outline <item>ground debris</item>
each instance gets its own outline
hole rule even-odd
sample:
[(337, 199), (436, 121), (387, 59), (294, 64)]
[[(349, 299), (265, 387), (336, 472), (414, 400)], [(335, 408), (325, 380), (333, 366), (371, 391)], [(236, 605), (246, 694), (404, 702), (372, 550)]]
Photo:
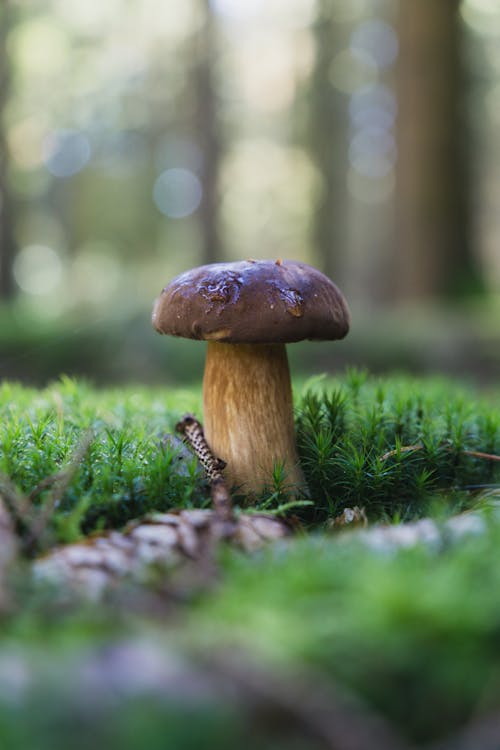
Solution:
[(330, 521), (328, 525), (328, 529), (336, 530), (345, 528), (368, 527), (368, 520), (364, 507), (355, 506), (353, 507), (347, 507), (337, 516)]
[[(191, 415), (186, 415), (177, 427), (196, 456), (209, 481), (212, 505), (212, 509), (187, 509), (153, 514), (131, 522), (121, 531), (116, 530), (90, 536), (78, 542), (56, 547), (33, 561), (34, 580), (49, 582), (93, 599), (100, 599), (108, 591), (127, 581), (143, 583), (153, 578), (156, 572), (166, 589), (171, 585), (174, 570), (178, 580), (183, 577), (179, 572), (188, 570), (189, 587), (195, 579), (200, 584), (212, 583), (218, 576), (216, 553), (220, 543), (225, 542), (248, 552), (258, 549), (270, 541), (288, 536), (292, 532), (289, 524), (275, 516), (267, 514), (235, 512), (229, 490), (222, 474), (224, 463), (214, 455), (205, 440), (201, 423)], [(58, 499), (61, 493), (59, 486), (66, 487), (68, 478), (75, 470), (88, 448), (92, 435), (87, 435), (67, 468), (42, 483), (43, 488), (55, 485), (54, 496)], [(30, 539), (36, 540), (45, 528), (55, 505), (51, 500), (31, 525)], [(162, 443), (185, 450), (184, 443), (175, 436), (167, 434), (162, 437)]]
[(144, 580), (152, 568), (166, 570), (176, 568), (191, 562), (210, 574), (214, 567), (214, 555), (217, 545), (223, 540), (245, 551), (254, 551), (269, 542), (287, 537), (291, 532), (287, 523), (271, 515), (239, 513), (230, 523), (221, 520), (216, 511), (208, 509), (192, 509), (153, 514), (139, 521), (130, 523), (122, 532), (112, 531), (104, 535), (94, 536), (73, 544), (57, 547), (44, 556), (34, 561), (33, 568), (36, 579), (65, 585), (93, 598), (100, 598), (107, 590), (125, 580)]
[(438, 550), (447, 544), (459, 542), (462, 538), (484, 534), (488, 527), (488, 515), (480, 510), (471, 510), (456, 515), (442, 521), (426, 518), (411, 522), (391, 525), (387, 524), (378, 524), (367, 529), (353, 530), (353, 535), (367, 546), (376, 551), (383, 552), (388, 552), (401, 548), (410, 548), (418, 545), (422, 545), (430, 549)]

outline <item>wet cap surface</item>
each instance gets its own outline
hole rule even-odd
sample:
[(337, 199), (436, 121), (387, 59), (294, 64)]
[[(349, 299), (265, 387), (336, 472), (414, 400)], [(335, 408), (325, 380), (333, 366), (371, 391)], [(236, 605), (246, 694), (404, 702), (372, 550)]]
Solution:
[(233, 343), (285, 343), (303, 340), (331, 340), (343, 338), (348, 333), (350, 317), (346, 301), (334, 283), (323, 274), (307, 264), (290, 261), (259, 260), (205, 265), (179, 275), (165, 288), (155, 304), (152, 319), (154, 327), (161, 333), (188, 338)]

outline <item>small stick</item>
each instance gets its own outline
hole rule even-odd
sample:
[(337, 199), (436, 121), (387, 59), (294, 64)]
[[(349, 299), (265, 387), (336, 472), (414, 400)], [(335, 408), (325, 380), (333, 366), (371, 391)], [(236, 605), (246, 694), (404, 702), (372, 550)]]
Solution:
[(500, 461), (500, 457), (499, 455), (484, 453), (484, 452), (469, 450), (462, 450), (461, 452), (466, 455), (474, 457), (481, 458), (494, 461)]
[(205, 470), (210, 483), (212, 503), (217, 516), (222, 522), (230, 522), (233, 518), (231, 497), (223, 473), (226, 463), (213, 454), (205, 438), (202, 425), (192, 414), (186, 414), (176, 426), (176, 430), (184, 436), (184, 440), (189, 444)]
[[(414, 445), (404, 446), (398, 449), (394, 449), (387, 452), (380, 457), (381, 462), (389, 458), (403, 453), (414, 452), (421, 450), (424, 448), (423, 444), (416, 444)], [(464, 449), (460, 449), (458, 452), (464, 455), (480, 458), (493, 461), (500, 461), (500, 456), (498, 455), (477, 451)], [(452, 446), (448, 446), (448, 451), (453, 451)]]
[(421, 444), (412, 445), (401, 447), (398, 449), (394, 449), (387, 452), (380, 457), (380, 461), (384, 461), (393, 456), (398, 455), (404, 453), (414, 452), (423, 449), (424, 446)]

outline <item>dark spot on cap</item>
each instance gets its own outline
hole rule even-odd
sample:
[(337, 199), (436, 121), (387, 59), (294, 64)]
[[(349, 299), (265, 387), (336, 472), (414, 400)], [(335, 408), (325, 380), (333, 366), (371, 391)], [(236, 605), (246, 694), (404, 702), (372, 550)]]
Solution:
[(240, 288), (242, 283), (241, 279), (237, 274), (228, 272), (227, 274), (219, 274), (211, 278), (206, 278), (201, 281), (198, 286), (198, 293), (213, 305), (219, 305), (224, 306), (228, 304), (233, 304), (238, 300)]
[(291, 289), (280, 289), (279, 294), (285, 304), (285, 308), (288, 313), (295, 317), (301, 317), (304, 313), (302, 295), (297, 290)]

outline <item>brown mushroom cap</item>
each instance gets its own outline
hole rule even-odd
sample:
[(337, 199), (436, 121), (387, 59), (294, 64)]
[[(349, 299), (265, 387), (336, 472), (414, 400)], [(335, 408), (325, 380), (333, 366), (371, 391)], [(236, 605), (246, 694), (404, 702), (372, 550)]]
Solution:
[(230, 343), (285, 343), (303, 340), (333, 340), (343, 338), (349, 330), (350, 314), (345, 299), (334, 283), (319, 271), (303, 262), (260, 260), (205, 265), (179, 275), (165, 288), (155, 304), (152, 317), (153, 326), (161, 333), (189, 338)]

